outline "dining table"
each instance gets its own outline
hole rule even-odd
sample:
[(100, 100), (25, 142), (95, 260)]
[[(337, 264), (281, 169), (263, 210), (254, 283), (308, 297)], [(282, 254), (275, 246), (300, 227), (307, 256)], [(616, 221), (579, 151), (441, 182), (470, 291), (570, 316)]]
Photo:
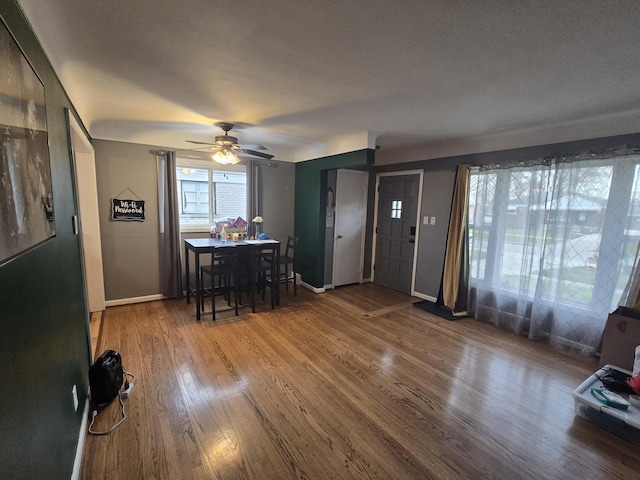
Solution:
[[(278, 244), (276, 249), (277, 255), (275, 267), (276, 269), (275, 276), (276, 280), (274, 283), (276, 289), (276, 304), (279, 304), (279, 283), (280, 241), (273, 239), (256, 240), (246, 239), (235, 241), (231, 239), (224, 240), (210, 237), (204, 238), (192, 238), (184, 240), (184, 245), (186, 296), (186, 302), (189, 303), (192, 295), (196, 302), (196, 319), (200, 321), (201, 315), (201, 295), (200, 256), (203, 254), (214, 254), (218, 249), (236, 248), (243, 249), (247, 254), (242, 258), (250, 259), (254, 250), (258, 249), (262, 246), (269, 244)], [(195, 273), (195, 285), (191, 286), (190, 271), (190, 252), (194, 253)]]

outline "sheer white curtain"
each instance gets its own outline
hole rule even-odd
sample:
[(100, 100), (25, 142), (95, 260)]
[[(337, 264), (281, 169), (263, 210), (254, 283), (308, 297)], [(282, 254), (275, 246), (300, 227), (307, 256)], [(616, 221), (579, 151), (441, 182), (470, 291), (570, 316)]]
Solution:
[(633, 263), (634, 266), (631, 275), (623, 293), (620, 305), (636, 309), (640, 309), (640, 242), (638, 245)]
[(624, 149), (599, 155), (581, 155), (570, 159), (545, 159), (525, 165), (487, 167), (472, 173), (469, 205), (470, 241), (470, 286), (469, 311), (477, 318), (487, 320), (534, 339), (549, 338), (553, 345), (572, 348), (586, 354), (596, 352), (607, 316), (618, 305), (630, 276), (640, 233), (640, 194), (638, 168), (640, 158), (634, 150)]

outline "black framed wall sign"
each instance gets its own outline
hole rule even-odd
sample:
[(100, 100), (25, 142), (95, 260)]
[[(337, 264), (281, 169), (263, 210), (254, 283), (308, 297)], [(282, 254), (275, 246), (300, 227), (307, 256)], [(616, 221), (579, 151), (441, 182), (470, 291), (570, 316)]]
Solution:
[(145, 201), (137, 199), (123, 199), (113, 198), (111, 202), (111, 219), (115, 221), (138, 221), (143, 222), (145, 219)]

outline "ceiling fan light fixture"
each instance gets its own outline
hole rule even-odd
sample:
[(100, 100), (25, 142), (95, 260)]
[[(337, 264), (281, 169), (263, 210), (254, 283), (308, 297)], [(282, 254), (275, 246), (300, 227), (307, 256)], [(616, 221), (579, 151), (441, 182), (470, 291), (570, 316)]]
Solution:
[(231, 163), (231, 165), (236, 164), (240, 162), (240, 160), (236, 154), (232, 150), (228, 149), (222, 149), (213, 154), (211, 158), (218, 163), (226, 165)]
[(268, 160), (274, 158), (274, 155), (255, 150), (267, 150), (263, 145), (240, 145), (236, 137), (228, 135), (229, 131), (233, 128), (233, 124), (225, 122), (219, 122), (215, 124), (224, 131), (224, 135), (219, 135), (215, 137), (215, 143), (211, 143), (191, 140), (185, 140), (189, 143), (201, 145), (207, 145), (217, 152), (210, 157), (215, 161), (222, 164), (236, 164), (241, 161), (235, 152), (237, 151), (247, 155)]

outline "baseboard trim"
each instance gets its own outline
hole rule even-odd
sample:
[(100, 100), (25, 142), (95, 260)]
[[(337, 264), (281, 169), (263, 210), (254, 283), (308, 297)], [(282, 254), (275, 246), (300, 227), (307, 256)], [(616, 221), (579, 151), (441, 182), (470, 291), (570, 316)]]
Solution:
[(424, 294), (417, 292), (413, 291), (415, 292), (412, 292), (412, 296), (413, 296), (426, 300), (430, 301), (434, 303), (437, 302), (437, 298), (429, 295)]
[[(336, 287), (332, 282), (331, 284), (327, 284), (323, 287), (325, 291), (328, 290), (335, 289)], [(364, 278), (361, 283), (370, 283), (372, 282), (371, 278)]]
[(82, 419), (75, 456), (73, 469), (71, 477), (71, 480), (79, 480), (83, 454), (85, 444), (87, 435), (87, 427), (89, 407), (89, 399), (87, 395), (84, 407)]
[(146, 302), (150, 301), (161, 300), (165, 298), (162, 294), (156, 294), (154, 295), (143, 296), (137, 297), (125, 298), (123, 299), (109, 300), (105, 302), (107, 308), (108, 307), (126, 305)]
[(320, 288), (311, 285), (305, 282), (299, 280), (298, 284), (311, 291), (318, 294), (323, 293), (326, 291), (324, 287)]

